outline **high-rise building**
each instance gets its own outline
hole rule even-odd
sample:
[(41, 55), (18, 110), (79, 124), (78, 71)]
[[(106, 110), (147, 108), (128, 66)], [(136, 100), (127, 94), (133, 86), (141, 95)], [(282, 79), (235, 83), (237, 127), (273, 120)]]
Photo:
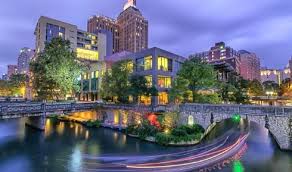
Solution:
[(256, 80), (261, 81), (260, 70), (260, 60), (256, 55), (255, 53), (251, 53), (245, 50), (241, 50), (239, 51), (240, 55), (240, 63), (241, 61), (240, 70), (240, 74), (244, 79), (249, 80)]
[(99, 86), (101, 81), (100, 73), (102, 73), (105, 68), (104, 57), (112, 54), (113, 47), (111, 34), (101, 31), (96, 34), (80, 30), (77, 26), (50, 18), (41, 16), (39, 19), (35, 30), (36, 40), (36, 48), (37, 52), (43, 51), (45, 47), (45, 43), (50, 42), (53, 38), (60, 37), (66, 40), (70, 41), (70, 46), (72, 50), (76, 52), (78, 60), (86, 65), (88, 70), (81, 76), (81, 87), (82, 85), (81, 91), (79, 97), (83, 97), (84, 94), (92, 100), (96, 100), (98, 97)]
[(113, 53), (122, 52), (120, 51), (138, 52), (144, 49), (148, 49), (148, 22), (142, 15), (142, 14), (136, 6), (136, 0), (130, 0), (124, 5), (124, 9), (118, 16), (117, 20), (107, 17), (99, 15), (93, 16), (89, 18), (87, 27), (89, 32), (97, 34), (101, 31), (107, 31), (111, 33), (113, 38)]
[(144, 49), (148, 49), (148, 21), (144, 18), (142, 14), (138, 8), (136, 8), (136, 1), (134, 0), (128, 0), (124, 7), (124, 11), (121, 12), (117, 19), (117, 23), (118, 23), (120, 30), (120, 51), (123, 51), (138, 52)]
[(110, 18), (105, 16), (100, 15), (96, 15), (90, 17), (87, 23), (87, 30), (88, 32), (97, 34), (101, 32), (108, 32), (109, 35), (111, 35), (112, 42), (113, 46), (113, 48), (112, 52), (114, 53), (119, 52), (119, 27), (115, 19)]
[(35, 53), (36, 52), (32, 49), (25, 47), (20, 50), (20, 53), (18, 57), (18, 73), (23, 74), (28, 74), (29, 72), (29, 66), (30, 62), (33, 57)]
[(192, 55), (194, 57), (199, 58), (209, 63), (222, 63), (222, 62), (230, 64), (233, 68), (236, 73), (240, 74), (240, 55), (237, 51), (232, 48), (228, 46), (226, 46), (224, 42), (218, 42), (220, 43), (215, 43), (215, 46), (211, 47), (209, 51), (207, 51), (199, 53)]
[(11, 76), (18, 73), (18, 66), (16, 65), (8, 65), (7, 67), (8, 71), (7, 69), (7, 76), (9, 80)]

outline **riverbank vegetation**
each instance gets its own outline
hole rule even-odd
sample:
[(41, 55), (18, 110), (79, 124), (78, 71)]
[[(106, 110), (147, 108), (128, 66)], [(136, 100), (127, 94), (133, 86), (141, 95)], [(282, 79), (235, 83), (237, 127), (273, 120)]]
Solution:
[(147, 114), (143, 121), (137, 124), (131, 125), (126, 128), (126, 133), (131, 136), (137, 137), (140, 139), (155, 142), (161, 145), (190, 145), (198, 143), (202, 137), (205, 131), (203, 127), (197, 124), (191, 125), (178, 125), (178, 112), (169, 112), (162, 115), (157, 116), (153, 114)]

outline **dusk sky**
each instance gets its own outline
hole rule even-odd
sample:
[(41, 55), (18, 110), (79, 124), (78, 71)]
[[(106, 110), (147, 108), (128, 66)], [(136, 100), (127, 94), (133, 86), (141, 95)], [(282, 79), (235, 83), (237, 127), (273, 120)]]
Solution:
[[(215, 42), (223, 41), (237, 50), (244, 49), (256, 53), (261, 59), (262, 66), (281, 68), (285, 66), (292, 55), (292, 0), (137, 0), (137, 5), (141, 12), (149, 21), (149, 47), (156, 46), (180, 55), (187, 56), (192, 53), (208, 50)], [(42, 15), (50, 17), (77, 25), (80, 28), (86, 30), (86, 25), (88, 17), (95, 14), (102, 14), (111, 17), (116, 18), (121, 11), (126, 0), (2, 0), (0, 7), (0, 73), (5, 73), (7, 70), (7, 64), (16, 64), (20, 48), (25, 47), (35, 48), (34, 39), (34, 29), (38, 19)]]

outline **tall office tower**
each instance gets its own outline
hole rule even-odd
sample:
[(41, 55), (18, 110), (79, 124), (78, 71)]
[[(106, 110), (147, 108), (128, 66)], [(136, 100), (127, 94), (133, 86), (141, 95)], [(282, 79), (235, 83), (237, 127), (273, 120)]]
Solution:
[(17, 70), (18, 66), (16, 65), (8, 65), (7, 68), (7, 77), (9, 80), (11, 76), (18, 73), (18, 68)]
[(25, 47), (21, 49), (20, 52), (18, 59), (18, 73), (23, 74), (29, 74), (29, 64), (35, 53), (36, 52), (32, 49)]
[(117, 19), (117, 22), (119, 26), (120, 32), (120, 38), (119, 51), (123, 51), (138, 52), (144, 49), (148, 49), (148, 22), (142, 15), (142, 14), (136, 6), (136, 0), (128, 0), (128, 1), (124, 6), (124, 11), (121, 12)]
[(245, 50), (241, 50), (239, 51), (240, 55), (240, 59), (241, 63), (240, 70), (240, 74), (244, 79), (248, 80), (252, 80), (257, 79), (255, 80), (261, 81), (261, 77), (260, 75), (261, 71), (260, 64), (260, 60), (256, 55), (255, 53), (251, 53)]
[(87, 30), (88, 32), (97, 34), (101, 32), (107, 32), (109, 36), (110, 34), (112, 40), (113, 48), (112, 52), (115, 53), (119, 52), (119, 27), (115, 19), (110, 18), (105, 16), (100, 15), (96, 15), (90, 17), (87, 24)]

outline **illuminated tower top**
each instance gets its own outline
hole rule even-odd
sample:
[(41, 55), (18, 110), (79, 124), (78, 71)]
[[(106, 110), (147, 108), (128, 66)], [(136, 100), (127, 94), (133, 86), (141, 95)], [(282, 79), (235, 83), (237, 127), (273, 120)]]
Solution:
[(124, 6), (124, 10), (128, 9), (130, 7), (136, 7), (136, 0), (128, 0), (126, 4)]

